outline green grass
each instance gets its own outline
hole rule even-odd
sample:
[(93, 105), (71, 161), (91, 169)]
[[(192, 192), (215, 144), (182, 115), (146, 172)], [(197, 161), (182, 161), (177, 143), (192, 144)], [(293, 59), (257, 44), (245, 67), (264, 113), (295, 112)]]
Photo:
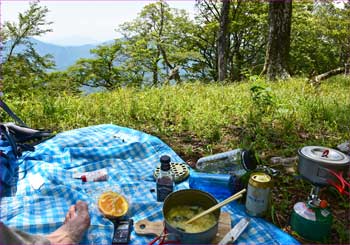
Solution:
[[(268, 83), (258, 78), (241, 83), (221, 85), (215, 84), (206, 85), (198, 83), (156, 88), (147, 88), (142, 90), (131, 88), (121, 89), (111, 92), (93, 94), (86, 96), (68, 96), (63, 94), (59, 97), (53, 98), (42, 95), (30, 96), (24, 101), (7, 101), (13, 110), (31, 127), (53, 129), (58, 132), (92, 125), (110, 123), (143, 131), (159, 137), (169, 145), (188, 163), (193, 163), (201, 156), (241, 147), (253, 147), (261, 158), (264, 164), (268, 164), (269, 156), (295, 156), (298, 148), (307, 145), (319, 145), (331, 147), (350, 139), (350, 79), (343, 76), (338, 76), (323, 82), (320, 86), (314, 87), (301, 78), (282, 82)], [(288, 218), (295, 202), (305, 200), (310, 192), (310, 184), (296, 179), (292, 175), (284, 173), (275, 179), (280, 183), (273, 191), (273, 208), (269, 219), (282, 228), (288, 227)], [(335, 216), (331, 243), (349, 243), (349, 217)], [(335, 193), (330, 193), (326, 190), (333, 209), (349, 210), (348, 200)]]
[[(315, 144), (333, 147), (342, 141), (349, 138), (350, 104), (350, 80), (340, 77), (330, 80), (326, 81), (318, 88), (311, 86), (302, 79), (296, 79), (285, 82), (269, 83), (262, 81), (252, 81), (229, 85), (218, 85), (188, 84), (176, 86), (139, 90), (131, 88), (121, 89), (107, 93), (98, 93), (82, 97), (62, 96), (55, 98), (40, 96), (33, 96), (24, 101), (8, 101), (11, 107), (32, 127), (49, 128), (59, 131), (105, 123), (111, 123), (148, 132), (163, 138), (181, 135), (186, 135), (189, 142), (193, 138), (200, 139), (206, 146), (203, 153), (210, 153), (217, 144), (227, 149), (240, 146), (254, 146), (258, 151), (283, 154), (292, 154), (299, 147), (306, 144)], [(260, 85), (262, 93), (270, 95), (253, 99), (250, 87)]]

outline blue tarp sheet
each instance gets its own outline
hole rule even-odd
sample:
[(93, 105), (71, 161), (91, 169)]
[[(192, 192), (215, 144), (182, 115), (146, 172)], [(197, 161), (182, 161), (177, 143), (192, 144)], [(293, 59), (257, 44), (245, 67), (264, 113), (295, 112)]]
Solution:
[[(34, 152), (25, 152), (19, 160), (19, 171), (18, 180), (15, 185), (4, 189), (0, 204), (0, 220), (10, 227), (14, 227), (30, 233), (45, 234), (52, 232), (62, 225), (66, 214), (70, 206), (81, 200), (88, 202), (91, 219), (91, 225), (80, 244), (111, 244), (113, 232), (113, 223), (102, 216), (97, 207), (97, 197), (105, 191), (111, 190), (121, 193), (127, 197), (130, 207), (128, 214), (135, 222), (146, 218), (152, 221), (162, 220), (162, 203), (156, 201), (155, 184), (153, 176), (154, 169), (158, 166), (160, 156), (165, 154), (170, 156), (173, 162), (184, 162), (173, 150), (158, 138), (132, 129), (111, 125), (99, 125), (61, 133), (43, 143), (37, 145)], [(235, 243), (242, 244), (298, 244), (296, 240), (273, 225), (260, 218), (252, 218), (250, 225)], [(73, 173), (97, 170), (107, 168), (109, 177), (107, 181), (101, 182), (87, 182), (83, 184), (81, 180), (72, 178)], [(234, 203), (224, 207), (221, 211), (230, 212), (233, 227), (241, 218), (247, 216), (242, 205)], [(130, 244), (146, 244), (151, 241), (153, 237), (141, 236), (132, 231)], [(188, 180), (176, 185), (176, 190), (188, 188)]]

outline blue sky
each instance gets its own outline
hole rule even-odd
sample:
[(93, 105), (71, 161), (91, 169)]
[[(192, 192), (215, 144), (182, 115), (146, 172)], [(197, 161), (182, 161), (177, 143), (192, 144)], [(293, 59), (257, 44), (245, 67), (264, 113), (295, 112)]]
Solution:
[[(39, 5), (48, 6), (49, 12), (46, 20), (55, 22), (51, 26), (53, 32), (46, 34), (38, 39), (43, 41), (61, 45), (78, 45), (101, 42), (113, 39), (119, 36), (115, 29), (121, 24), (127, 21), (134, 19), (144, 6), (154, 1), (122, 1), (118, 0), (100, 1), (85, 0), (75, 1), (63, 0), (59, 1), (47, 0), (42, 0)], [(18, 12), (24, 12), (29, 7), (29, 1), (21, 0), (1, 0), (1, 24), (5, 21), (17, 21)], [(194, 8), (195, 0), (173, 1), (166, 1), (173, 8), (186, 9), (192, 18), (194, 15)]]

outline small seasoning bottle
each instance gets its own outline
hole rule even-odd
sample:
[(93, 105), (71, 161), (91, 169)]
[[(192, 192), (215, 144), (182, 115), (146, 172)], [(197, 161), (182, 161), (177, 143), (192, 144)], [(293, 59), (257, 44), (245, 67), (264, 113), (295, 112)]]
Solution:
[(174, 188), (174, 180), (172, 172), (170, 169), (170, 164), (171, 160), (169, 156), (166, 155), (162, 155), (160, 159), (161, 164), (160, 171), (160, 172), (156, 181), (157, 195), (157, 201), (159, 202), (163, 202), (168, 195), (173, 192)]

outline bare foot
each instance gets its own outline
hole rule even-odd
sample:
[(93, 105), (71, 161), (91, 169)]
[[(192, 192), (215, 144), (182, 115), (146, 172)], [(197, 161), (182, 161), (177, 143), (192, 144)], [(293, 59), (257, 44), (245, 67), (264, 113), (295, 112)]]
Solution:
[(79, 200), (76, 204), (71, 206), (67, 214), (63, 225), (55, 231), (46, 237), (52, 244), (75, 244), (79, 243), (84, 233), (90, 225), (90, 217), (88, 211), (88, 207), (86, 203)]

